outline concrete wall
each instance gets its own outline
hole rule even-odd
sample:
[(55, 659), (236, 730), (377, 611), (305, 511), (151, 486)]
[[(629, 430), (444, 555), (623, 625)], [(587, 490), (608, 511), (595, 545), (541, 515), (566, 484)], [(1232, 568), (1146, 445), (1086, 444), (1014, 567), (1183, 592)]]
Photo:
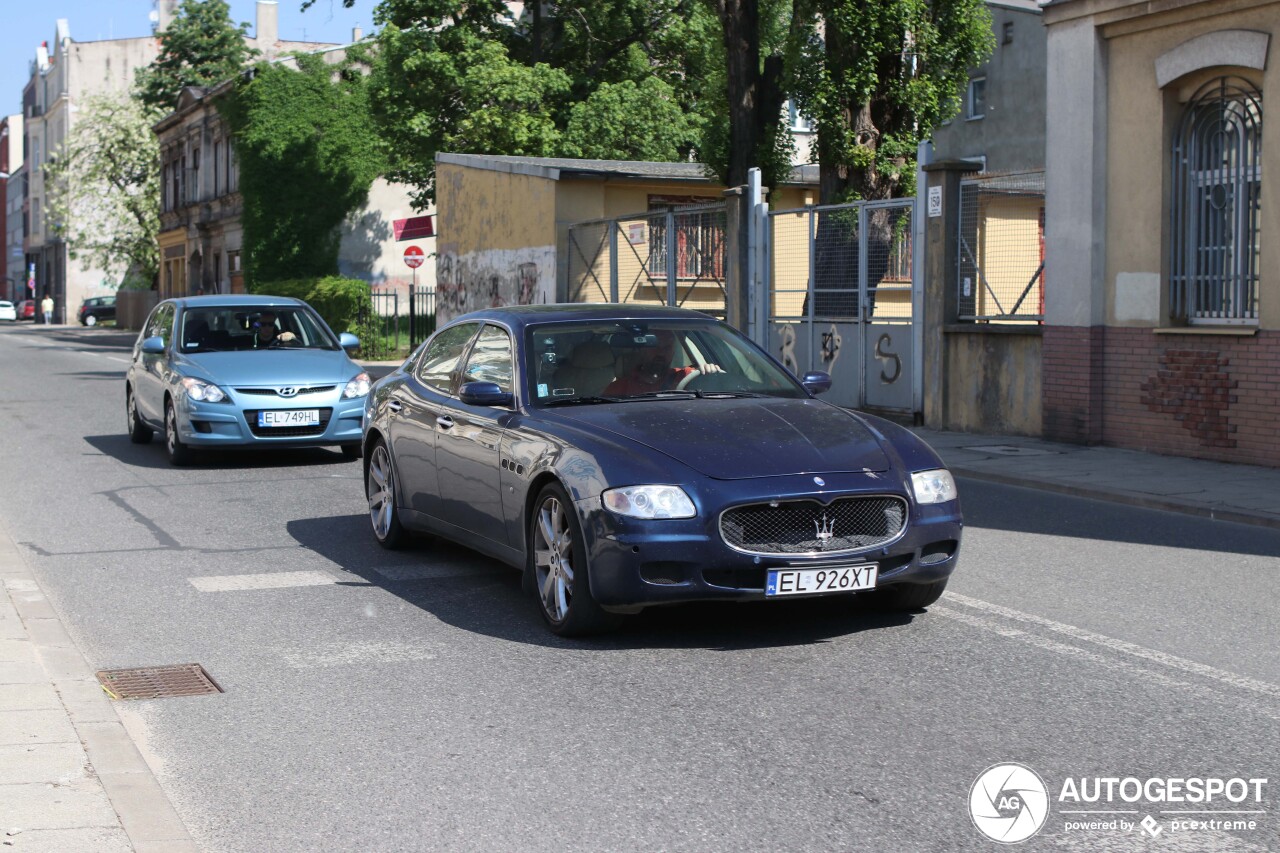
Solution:
[[(989, 61), (970, 72), (970, 77), (986, 77), (986, 112), (982, 119), (969, 119), (966, 90), (963, 110), (951, 122), (935, 129), (932, 137), (936, 160), (986, 158), (986, 172), (1032, 171), (1042, 169), (1045, 161), (1046, 35), (1039, 9), (1014, 8), (994, 2), (988, 4), (997, 45)], [(1006, 32), (1011, 40), (1005, 44)]]
[(436, 178), (437, 207), (436, 314), (438, 326), (467, 311), (507, 305), (556, 302), (556, 182), (550, 178), (510, 171), (491, 171), (438, 162)]
[(340, 275), (364, 280), (380, 290), (394, 290), (403, 293), (402, 299), (407, 299), (407, 290), (414, 279), (414, 271), (404, 263), (404, 250), (411, 245), (421, 248), (428, 261), (416, 270), (417, 286), (435, 287), (437, 238), (431, 237), (399, 242), (395, 240), (393, 226), (394, 220), (436, 214), (434, 207), (422, 212), (413, 210), (409, 195), (403, 187), (379, 178), (371, 186), (367, 203), (352, 215), (342, 227), (338, 264)]
[(1040, 435), (1042, 427), (1041, 333), (1038, 327), (964, 325), (947, 327), (944, 336), (946, 381), (943, 428), (969, 432), (1026, 435)]

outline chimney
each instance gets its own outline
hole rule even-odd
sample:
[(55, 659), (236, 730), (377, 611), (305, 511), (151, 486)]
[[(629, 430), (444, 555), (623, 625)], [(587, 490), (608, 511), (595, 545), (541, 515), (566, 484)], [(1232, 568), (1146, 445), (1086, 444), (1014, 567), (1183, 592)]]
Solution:
[(274, 0), (257, 0), (256, 13), (255, 43), (258, 50), (269, 56), (275, 56), (275, 44), (279, 41), (278, 20), (278, 3)]
[(353, 43), (361, 41), (363, 34), (361, 27), (357, 26), (352, 29), (352, 37), (351, 39)]
[(156, 4), (155, 21), (155, 32), (158, 34), (166, 31), (175, 17), (178, 0), (157, 0)]

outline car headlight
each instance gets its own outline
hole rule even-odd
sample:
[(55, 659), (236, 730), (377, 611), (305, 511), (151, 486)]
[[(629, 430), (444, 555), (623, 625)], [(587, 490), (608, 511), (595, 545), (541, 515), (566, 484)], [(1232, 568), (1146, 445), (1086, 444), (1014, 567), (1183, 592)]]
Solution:
[(361, 373), (348, 382), (343, 391), (342, 398), (353, 398), (367, 395), (371, 387), (371, 379), (367, 373)]
[(954, 479), (950, 472), (944, 469), (935, 469), (912, 474), (912, 483), (915, 496), (918, 504), (930, 504), (947, 502), (956, 499), (958, 495), (956, 484)]
[(620, 515), (645, 519), (669, 519), (695, 517), (696, 510), (692, 502), (685, 492), (677, 486), (655, 485), (616, 488), (602, 493), (602, 501), (605, 508)]
[(224, 401), (226, 397), (225, 393), (217, 386), (194, 378), (183, 378), (182, 383), (190, 400), (215, 403)]

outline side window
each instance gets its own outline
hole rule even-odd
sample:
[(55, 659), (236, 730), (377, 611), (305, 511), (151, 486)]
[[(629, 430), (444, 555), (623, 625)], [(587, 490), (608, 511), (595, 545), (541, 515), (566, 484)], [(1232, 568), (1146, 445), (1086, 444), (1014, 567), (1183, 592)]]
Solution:
[(460, 358), (478, 329), (479, 323), (465, 323), (442, 330), (430, 343), (419, 364), (417, 375), (421, 382), (443, 393), (452, 393), (454, 389), (454, 380)]
[(148, 322), (146, 336), (150, 337), (161, 336), (167, 344), (170, 340), (174, 317), (174, 308), (172, 304), (162, 304), (154, 310)]
[(494, 325), (486, 324), (478, 338), (463, 372), (464, 381), (486, 381), (496, 383), (504, 393), (512, 393), (513, 364), (510, 335), (503, 329)]

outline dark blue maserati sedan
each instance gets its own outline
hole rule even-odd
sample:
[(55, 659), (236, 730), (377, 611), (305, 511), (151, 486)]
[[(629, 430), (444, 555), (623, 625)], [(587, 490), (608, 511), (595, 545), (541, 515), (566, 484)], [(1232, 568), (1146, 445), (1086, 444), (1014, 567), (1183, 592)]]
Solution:
[(921, 609), (938, 600), (957, 561), (963, 523), (954, 480), (933, 450), (907, 429), (882, 419), (837, 407), (816, 398), (832, 381), (824, 372), (797, 378), (734, 328), (706, 315), (677, 308), (572, 304), (490, 309), (465, 315), (440, 329), (399, 368), (376, 383), (366, 402), (363, 422), (364, 478), (373, 533), (380, 545), (396, 549), (413, 530), (449, 538), (519, 568), (553, 633), (569, 636), (604, 631), (647, 606), (702, 600), (746, 600), (860, 594), (890, 609)]

